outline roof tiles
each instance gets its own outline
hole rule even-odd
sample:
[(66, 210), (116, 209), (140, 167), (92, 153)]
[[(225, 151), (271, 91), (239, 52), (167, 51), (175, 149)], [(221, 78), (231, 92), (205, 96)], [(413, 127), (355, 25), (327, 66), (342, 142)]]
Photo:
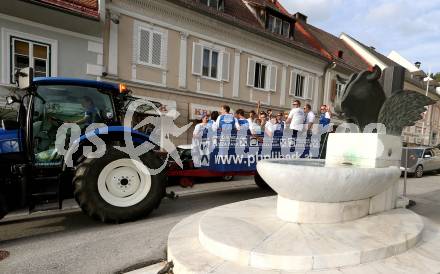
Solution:
[(88, 17), (94, 19), (99, 19), (99, 5), (98, 0), (30, 0), (32, 2), (49, 6), (65, 11), (73, 13), (81, 16)]

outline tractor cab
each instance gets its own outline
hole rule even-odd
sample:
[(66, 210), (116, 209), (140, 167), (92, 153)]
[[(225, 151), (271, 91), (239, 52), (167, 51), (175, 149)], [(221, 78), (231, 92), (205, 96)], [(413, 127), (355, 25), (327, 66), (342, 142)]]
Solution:
[[(120, 124), (128, 102), (133, 99), (124, 85), (98, 81), (67, 78), (33, 78), (32, 68), (25, 68), (17, 73), (19, 92), (6, 98), (9, 104), (18, 103), (17, 119), (2, 121), (0, 132), (0, 169), (9, 175), (0, 179), (0, 219), (8, 210), (27, 205), (31, 211), (46, 209), (61, 208), (64, 197), (75, 196), (76, 200), (86, 199), (82, 208), (86, 213), (101, 220), (117, 222), (137, 218), (149, 212), (163, 196), (165, 187), (161, 175), (154, 176), (133, 163), (129, 156), (115, 149), (114, 145), (124, 143), (127, 131), (139, 142), (149, 142), (148, 135)], [(84, 146), (89, 146), (93, 152), (97, 150), (96, 139), (106, 146), (100, 158), (89, 159), (83, 155)], [(148, 159), (157, 166), (158, 159), (150, 152), (146, 151), (148, 157), (144, 155), (139, 159), (147, 170), (152, 164), (142, 162)], [(147, 195), (154, 189), (150, 184), (155, 181), (160, 181), (152, 198)], [(66, 165), (65, 157), (70, 157), (73, 161), (70, 166)], [(130, 177), (136, 182), (130, 189)], [(70, 153), (72, 146), (74, 154), (66, 156), (66, 150)], [(106, 166), (115, 160), (118, 164)], [(141, 212), (137, 207), (144, 208), (146, 212)], [(133, 212), (130, 204), (138, 210)], [(63, 127), (67, 127), (66, 131), (59, 130)], [(154, 200), (147, 203), (143, 200)], [(88, 178), (84, 178), (85, 174), (89, 174)], [(127, 202), (135, 199), (135, 203)]]
[(37, 166), (57, 166), (62, 164), (62, 156), (56, 151), (55, 144), (58, 128), (65, 123), (74, 123), (78, 125), (83, 133), (92, 123), (99, 123), (105, 125), (118, 125), (119, 121), (114, 102), (120, 94), (120, 86), (116, 84), (85, 80), (66, 78), (31, 78), (29, 68), (19, 73), (19, 89), (24, 95), (12, 95), (6, 99), (10, 104), (19, 103), (18, 118), (14, 121), (2, 121), (4, 131), (10, 135), (15, 133), (17, 142), (12, 148)]

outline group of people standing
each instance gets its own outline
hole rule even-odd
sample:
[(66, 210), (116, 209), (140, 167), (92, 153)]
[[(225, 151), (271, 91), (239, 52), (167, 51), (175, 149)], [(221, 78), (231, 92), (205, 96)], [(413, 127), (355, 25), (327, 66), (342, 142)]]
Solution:
[[(257, 136), (264, 134), (265, 136), (272, 137), (276, 131), (284, 131), (287, 124), (293, 132), (293, 137), (296, 137), (299, 132), (305, 131), (311, 135), (315, 119), (315, 115), (311, 109), (311, 104), (306, 104), (302, 109), (300, 100), (295, 100), (292, 104), (292, 110), (288, 113), (280, 112), (275, 115), (271, 109), (264, 111), (260, 111), (260, 104), (257, 105), (257, 111), (251, 110), (247, 119), (245, 116), (245, 111), (242, 109), (235, 110), (235, 114), (230, 113), (230, 107), (222, 104), (220, 113), (216, 111), (203, 115), (202, 122), (196, 125), (193, 134), (194, 137), (201, 137), (206, 129), (214, 131), (227, 128), (234, 129), (238, 131), (245, 129), (251, 134)], [(330, 123), (331, 117), (329, 109), (325, 104), (320, 107), (319, 124), (325, 127)]]
[[(321, 131), (320, 149), (319, 156), (325, 155), (325, 143), (329, 131), (331, 131), (329, 126), (331, 119), (331, 115), (329, 109), (326, 105), (321, 105), (320, 110), (319, 123), (315, 124), (315, 115), (311, 109), (311, 104), (306, 104), (302, 108), (299, 99), (292, 102), (292, 110), (288, 113), (281, 112), (274, 114), (270, 108), (266, 111), (260, 111), (260, 104), (257, 105), (257, 111), (250, 111), (247, 119), (243, 109), (236, 110), (234, 114), (230, 113), (230, 107), (222, 104), (220, 113), (216, 111), (207, 114), (202, 117), (202, 122), (196, 125), (192, 136), (197, 139), (209, 137), (209, 132), (215, 135), (226, 130), (231, 133), (236, 132), (238, 136), (252, 136), (259, 140), (266, 138), (270, 138), (275, 143), (279, 142), (282, 137), (294, 140), (294, 149), (299, 145), (299, 141), (303, 142), (305, 148), (302, 157), (311, 157), (310, 152), (312, 134), (324, 129), (324, 135)], [(297, 138), (301, 135), (302, 139)], [(323, 128), (319, 129), (320, 125)]]

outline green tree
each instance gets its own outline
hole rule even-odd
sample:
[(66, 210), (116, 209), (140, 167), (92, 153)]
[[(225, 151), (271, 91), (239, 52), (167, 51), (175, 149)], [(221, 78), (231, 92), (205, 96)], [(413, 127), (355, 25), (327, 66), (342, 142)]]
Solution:
[(436, 72), (438, 73), (431, 73), (431, 78), (432, 78), (436, 81), (440, 82), (440, 72)]

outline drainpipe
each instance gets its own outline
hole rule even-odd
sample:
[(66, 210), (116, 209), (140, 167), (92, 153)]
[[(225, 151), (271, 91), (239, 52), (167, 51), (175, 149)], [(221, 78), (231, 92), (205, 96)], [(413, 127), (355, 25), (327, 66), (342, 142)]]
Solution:
[[(334, 69), (337, 65), (335, 61), (330, 62), (325, 68), (324, 71), (324, 75), (325, 77), (323, 83), (322, 82), (324, 94), (325, 96), (325, 90), (327, 79), (327, 73), (330, 69)], [(323, 101), (324, 103), (324, 100)]]

